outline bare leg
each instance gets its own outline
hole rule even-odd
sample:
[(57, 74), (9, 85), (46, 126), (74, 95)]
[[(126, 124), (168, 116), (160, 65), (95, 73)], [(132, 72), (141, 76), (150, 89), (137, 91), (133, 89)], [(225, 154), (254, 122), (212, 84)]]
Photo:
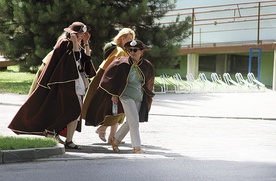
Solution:
[(115, 123), (117, 124), (112, 125), (110, 129), (110, 135), (109, 133), (108, 143), (111, 143), (113, 138), (114, 138), (116, 132), (119, 125), (119, 123)]
[[(67, 125), (67, 137), (66, 142), (68, 143), (72, 142), (73, 136), (77, 126), (77, 121), (79, 120), (75, 120), (71, 122)], [(69, 144), (70, 146), (74, 147), (75, 145), (76, 144), (73, 143)]]

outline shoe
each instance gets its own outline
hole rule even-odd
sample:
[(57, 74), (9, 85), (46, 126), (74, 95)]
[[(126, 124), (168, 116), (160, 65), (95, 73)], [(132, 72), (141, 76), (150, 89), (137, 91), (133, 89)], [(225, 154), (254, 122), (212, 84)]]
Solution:
[(59, 135), (57, 135), (53, 138), (56, 139), (60, 144), (64, 144), (66, 143), (62, 140), (61, 139)]
[(115, 140), (117, 139), (113, 138), (111, 142), (112, 148), (115, 153), (116, 153), (120, 152), (119, 147), (118, 149), (119, 144), (115, 144)]
[(43, 133), (44, 136), (48, 138), (53, 138), (54, 139), (55, 138), (57, 134), (56, 133), (51, 131), (45, 130)]
[(139, 147), (135, 147), (134, 149), (133, 147), (132, 153), (135, 154), (144, 154), (145, 152)]
[(79, 149), (78, 145), (76, 145), (71, 141), (69, 142), (65, 141), (65, 149)]
[(64, 144), (64, 141), (62, 140), (61, 139), (57, 133), (45, 130), (43, 134), (46, 136), (44, 137), (51, 138), (57, 140), (60, 144)]
[(95, 130), (97, 131), (94, 131), (98, 134), (100, 139), (105, 142), (107, 141), (105, 137), (106, 133), (106, 131)]

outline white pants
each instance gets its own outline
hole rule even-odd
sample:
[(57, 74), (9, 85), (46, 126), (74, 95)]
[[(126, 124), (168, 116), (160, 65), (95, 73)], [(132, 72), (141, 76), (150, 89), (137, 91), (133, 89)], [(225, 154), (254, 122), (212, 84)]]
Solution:
[(135, 147), (139, 147), (141, 146), (141, 142), (139, 130), (139, 109), (140, 111), (141, 102), (135, 102), (134, 100), (130, 99), (123, 99), (119, 100), (121, 101), (124, 111), (126, 118), (126, 120), (116, 133), (114, 138), (121, 142), (124, 138), (128, 132), (130, 132), (131, 142), (133, 148)]

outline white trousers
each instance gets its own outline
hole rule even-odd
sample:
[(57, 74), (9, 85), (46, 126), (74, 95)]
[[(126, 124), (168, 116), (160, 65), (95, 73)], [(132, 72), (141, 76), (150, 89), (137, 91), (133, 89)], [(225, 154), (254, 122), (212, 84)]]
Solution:
[(126, 120), (115, 134), (115, 139), (116, 139), (121, 142), (129, 131), (130, 133), (131, 143), (133, 148), (135, 147), (139, 147), (141, 146), (141, 142), (139, 130), (139, 112), (141, 104), (141, 102), (135, 102), (134, 100), (130, 99), (122, 99), (119, 101), (121, 101), (124, 111), (126, 118)]

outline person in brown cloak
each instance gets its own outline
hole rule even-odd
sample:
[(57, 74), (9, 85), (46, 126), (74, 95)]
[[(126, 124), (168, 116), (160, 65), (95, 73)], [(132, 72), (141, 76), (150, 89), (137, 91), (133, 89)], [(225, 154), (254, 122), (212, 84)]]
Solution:
[[(86, 119), (87, 114), (92, 114), (89, 112), (87, 112), (87, 110), (90, 105), (90, 104), (94, 104), (94, 102), (90, 100), (96, 95), (97, 96), (95, 93), (97, 89), (100, 89), (99, 84), (104, 72), (111, 62), (118, 58), (122, 56), (124, 56), (128, 57), (130, 55), (126, 51), (124, 47), (125, 43), (126, 43), (135, 39), (135, 33), (132, 29), (128, 28), (122, 28), (118, 33), (113, 39), (113, 41), (106, 44), (103, 49), (104, 49), (104, 60), (99, 67), (96, 74), (89, 85), (88, 89), (84, 98), (84, 100), (82, 112), (82, 119)], [(96, 132), (101, 140), (105, 142), (107, 141), (105, 136), (107, 127), (110, 126), (110, 131), (108, 139), (108, 144), (114, 136), (117, 130), (119, 123), (123, 123), (124, 115), (120, 113), (120, 116), (115, 116), (109, 115), (108, 118), (103, 121), (96, 131)]]
[(90, 55), (91, 51), (88, 42), (90, 38), (89, 27), (81, 22), (74, 22), (69, 27), (64, 29), (64, 37), (58, 39), (55, 47), (38, 79), (36, 87), (26, 101), (19, 110), (11, 122), (8, 127), (17, 134), (26, 134), (43, 135), (47, 137), (57, 137), (65, 129), (67, 129), (66, 134), (60, 136), (66, 136), (65, 148), (74, 149), (80, 148), (72, 142), (75, 130), (81, 131), (81, 120), (80, 116), (82, 104), (82, 98), (85, 93), (86, 87), (88, 83), (87, 77), (91, 78), (96, 74), (95, 69), (91, 61)]
[[(154, 95), (153, 91), (154, 79), (155, 76), (152, 64), (147, 60), (142, 57), (147, 48), (141, 40), (134, 40), (125, 44), (124, 47), (129, 51), (130, 55), (129, 57), (120, 57), (111, 62), (105, 71), (99, 85), (100, 88), (96, 90), (95, 95), (92, 99), (93, 104), (89, 104), (85, 121), (85, 125), (90, 126), (97, 126), (109, 121), (110, 114), (114, 121), (114, 117), (121, 118), (121, 115), (125, 115), (126, 120), (116, 133), (111, 142), (114, 152), (119, 152), (118, 146), (128, 132), (130, 132), (132, 147), (133, 145), (133, 153), (142, 153), (140, 136), (139, 133), (139, 122), (147, 122), (149, 113)], [(112, 105), (118, 105), (118, 112), (116, 115), (112, 115)]]

